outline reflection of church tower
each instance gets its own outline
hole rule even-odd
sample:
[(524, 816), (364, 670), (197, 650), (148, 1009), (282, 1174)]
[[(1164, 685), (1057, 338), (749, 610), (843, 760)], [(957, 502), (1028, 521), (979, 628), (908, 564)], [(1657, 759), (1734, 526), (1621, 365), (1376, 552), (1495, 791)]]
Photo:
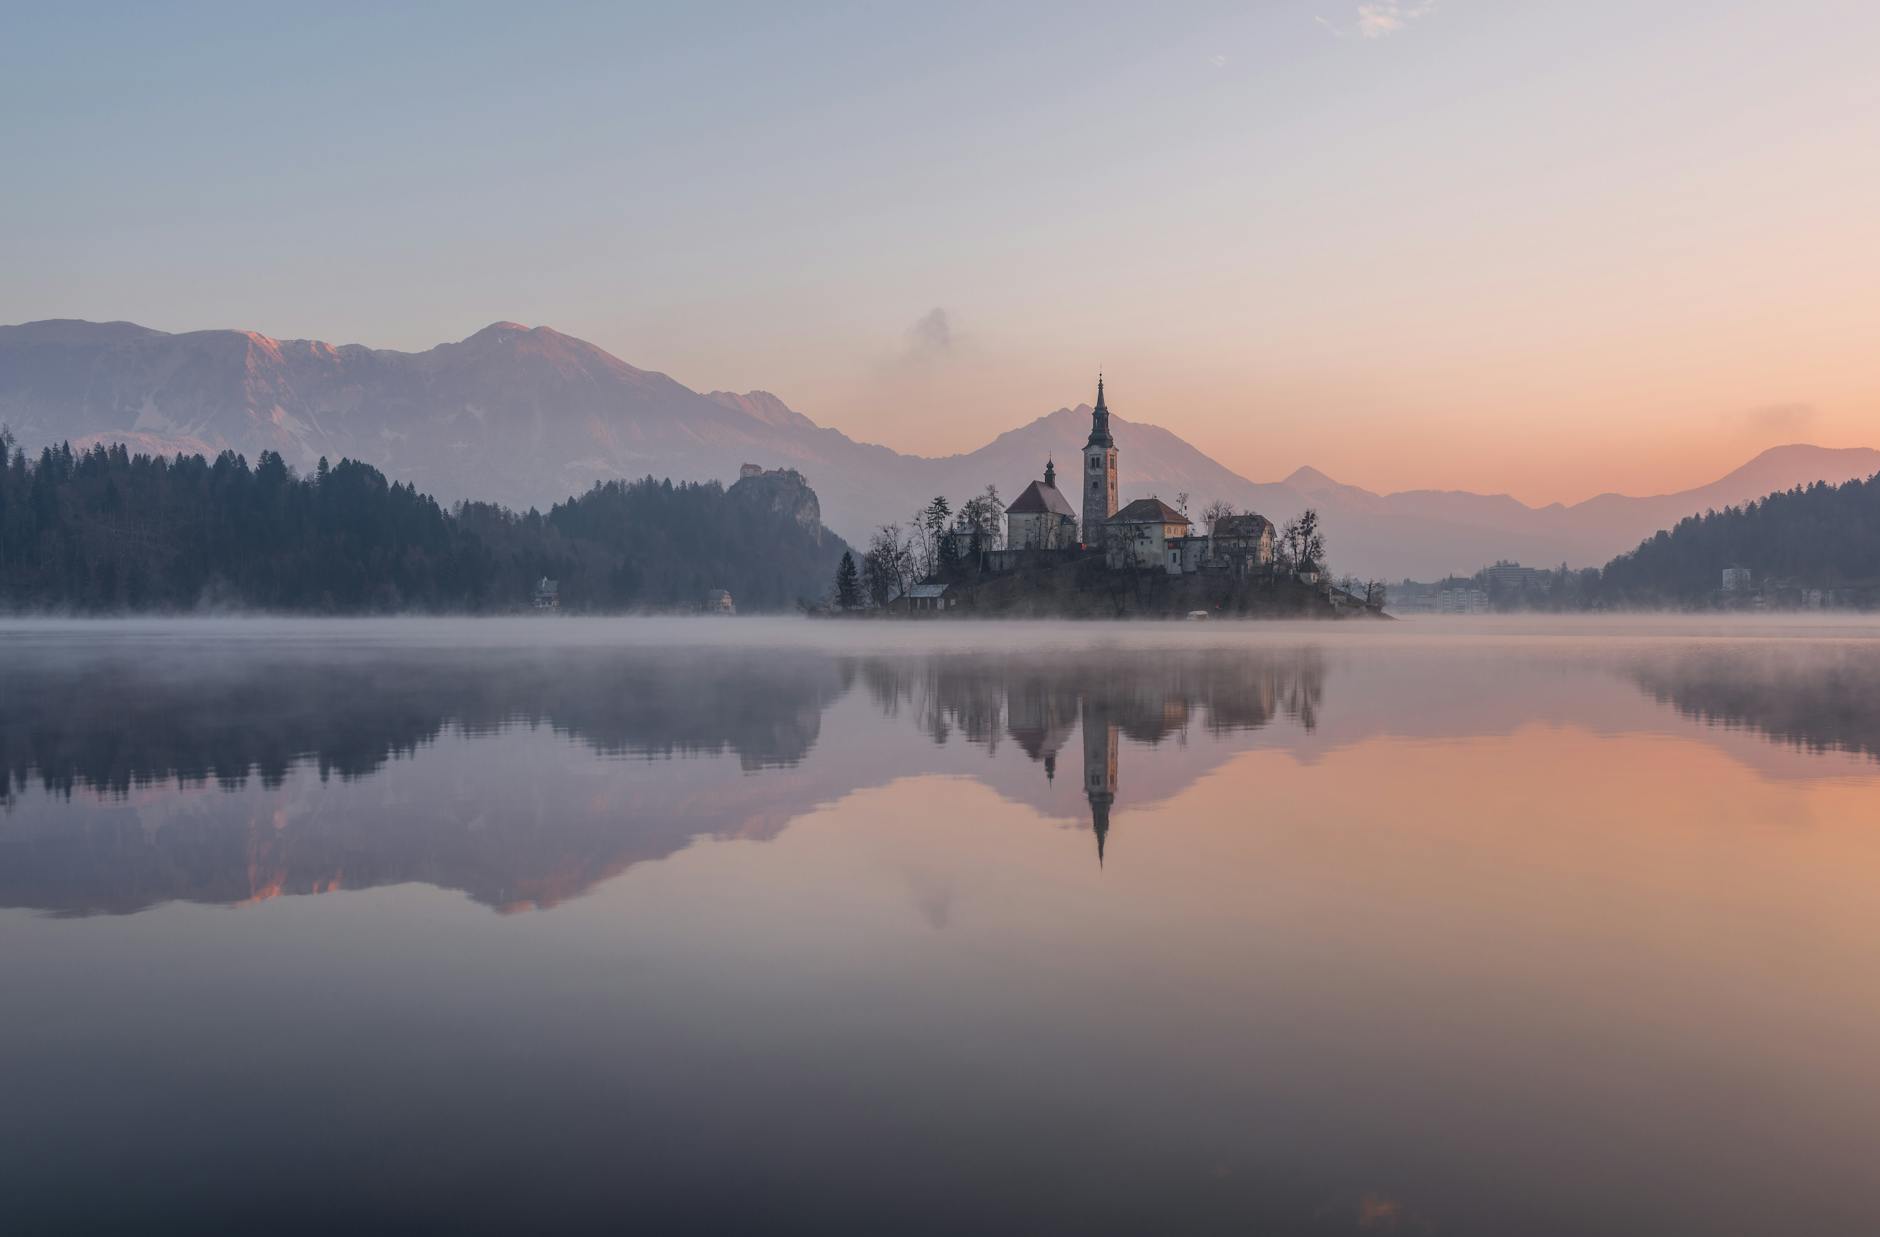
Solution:
[(1091, 807), (1093, 828), (1096, 836), (1099, 862), (1101, 867), (1110, 821), (1110, 810), (1115, 798), (1118, 769), (1119, 728), (1110, 720), (1108, 707), (1086, 697), (1083, 704), (1082, 727), (1084, 758), (1084, 788)]
[(1111, 435), (1102, 379), (1100, 374), (1096, 403), (1093, 411), (1091, 432), (1084, 448), (1084, 477), (1081, 484), (1083, 521), (1082, 539), (1086, 546), (1101, 546), (1103, 542), (1103, 526), (1118, 509), (1118, 453)]

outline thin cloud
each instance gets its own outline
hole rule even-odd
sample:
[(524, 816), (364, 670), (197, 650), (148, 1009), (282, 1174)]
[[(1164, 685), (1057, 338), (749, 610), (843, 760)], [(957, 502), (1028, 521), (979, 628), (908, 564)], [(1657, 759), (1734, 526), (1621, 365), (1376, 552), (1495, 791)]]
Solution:
[(957, 340), (950, 320), (945, 309), (936, 306), (918, 319), (908, 330), (908, 352), (911, 358), (936, 357), (951, 352)]
[(1355, 14), (1348, 26), (1315, 14), (1314, 20), (1340, 39), (1351, 33), (1366, 39), (1383, 38), (1404, 30), (1413, 22), (1432, 13), (1437, 0), (1372, 0), (1357, 5)]
[(1816, 420), (1817, 410), (1814, 405), (1806, 403), (1777, 403), (1740, 410), (1725, 414), (1722, 419), (1725, 425), (1753, 438), (1765, 439), (1780, 436), (1796, 439), (1806, 434)]
[(971, 353), (974, 342), (969, 334), (961, 332), (951, 314), (944, 307), (936, 306), (922, 314), (905, 329), (900, 346), (880, 355), (874, 365), (877, 381), (896, 385), (911, 380), (926, 382), (950, 371), (958, 370), (962, 361)]

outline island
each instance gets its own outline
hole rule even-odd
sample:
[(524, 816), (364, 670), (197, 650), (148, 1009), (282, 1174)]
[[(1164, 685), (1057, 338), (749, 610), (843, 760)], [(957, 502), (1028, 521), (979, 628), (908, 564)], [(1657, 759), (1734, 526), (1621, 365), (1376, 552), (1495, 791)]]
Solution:
[(1380, 582), (1334, 581), (1324, 569), (1324, 542), (1316, 512), (1309, 509), (1280, 529), (1259, 513), (1238, 511), (1217, 500), (1203, 512), (1204, 531), (1197, 532), (1183, 493), (1174, 506), (1153, 495), (1119, 506), (1120, 451), (1113, 435), (1102, 375), (1076, 482), (1082, 517), (1059, 484), (1054, 458), (1008, 506), (1001, 502), (995, 484), (955, 509), (939, 496), (918, 513), (907, 531), (890, 524), (878, 530), (859, 566), (845, 551), (824, 614), (921, 617), (1212, 618), (1384, 618), (1385, 592)]

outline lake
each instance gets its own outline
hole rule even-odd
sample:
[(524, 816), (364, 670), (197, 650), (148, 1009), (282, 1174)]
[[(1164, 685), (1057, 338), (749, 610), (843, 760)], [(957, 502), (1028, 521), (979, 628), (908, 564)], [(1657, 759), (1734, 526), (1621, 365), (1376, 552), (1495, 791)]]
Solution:
[(533, 621), (0, 623), (0, 1231), (1020, 1233), (1792, 1234), (1873, 1231), (1880, 1114), (1880, 624), (1644, 620), (1302, 625)]

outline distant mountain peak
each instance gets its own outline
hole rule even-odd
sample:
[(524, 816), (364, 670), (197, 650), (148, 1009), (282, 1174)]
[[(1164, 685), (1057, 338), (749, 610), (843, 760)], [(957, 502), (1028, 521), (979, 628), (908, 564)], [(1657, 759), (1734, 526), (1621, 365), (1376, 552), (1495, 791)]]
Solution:
[(498, 346), (517, 342), (542, 344), (557, 341), (580, 342), (545, 327), (531, 327), (525, 324), (506, 320), (492, 323), (460, 341), (460, 346), (483, 347), (494, 345)]
[(707, 393), (707, 397), (722, 406), (748, 415), (768, 425), (780, 427), (788, 426), (816, 428), (816, 424), (811, 419), (791, 408), (779, 397), (766, 390), (754, 390), (741, 394), (721, 390)]
[(1303, 492), (1337, 488), (1348, 488), (1312, 466), (1300, 466), (1280, 483)]
[(94, 322), (82, 319), (45, 319), (13, 325), (0, 325), (0, 332), (5, 332), (20, 342), (58, 344), (71, 343), (114, 342), (160, 336), (166, 333), (126, 321)]
[(1789, 443), (1766, 448), (1730, 474), (1747, 472), (1765, 464), (1789, 464), (1800, 461), (1812, 461), (1824, 459), (1853, 461), (1866, 458), (1880, 457), (1880, 451), (1866, 447), (1849, 447), (1835, 448), (1806, 443)]
[(1832, 448), (1803, 443), (1792, 443), (1767, 448), (1720, 479), (1686, 493), (1702, 499), (1705, 504), (1739, 504), (1752, 498), (1819, 479), (1837, 483), (1880, 471), (1880, 451), (1865, 447)]

